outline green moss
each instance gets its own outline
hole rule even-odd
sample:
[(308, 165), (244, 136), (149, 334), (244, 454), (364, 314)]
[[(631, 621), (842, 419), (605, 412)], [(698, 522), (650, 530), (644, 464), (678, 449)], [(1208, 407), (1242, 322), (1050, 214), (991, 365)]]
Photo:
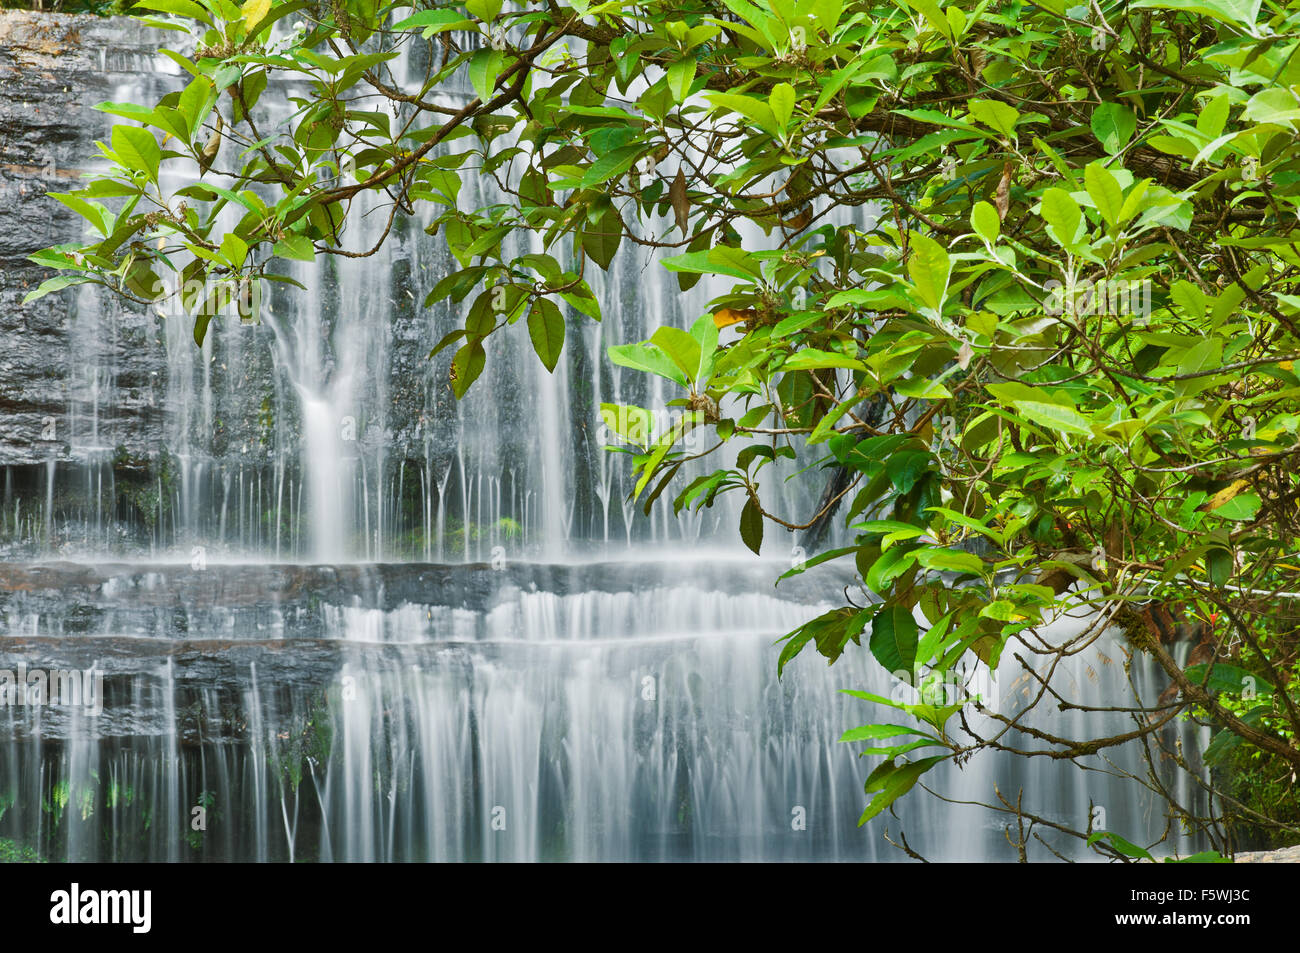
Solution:
[(329, 761), (333, 742), (333, 727), (327, 693), (323, 690), (315, 693), (306, 706), (306, 710), (293, 718), (292, 722), (277, 732), (267, 753), (268, 764), (271, 770), (282, 777), (295, 792), (301, 783), (309, 762), (318, 768)]
[(150, 533), (156, 529), (161, 510), (165, 509), (175, 490), (174, 464), (170, 455), (164, 451), (153, 461), (131, 460), (120, 447), (113, 460), (115, 484), (121, 506)]
[(45, 862), (35, 849), (6, 838), (0, 838), (0, 863), (41, 863)]
[(264, 396), (259, 409), (258, 421), (259, 427), (259, 444), (264, 447), (269, 446), (274, 433), (274, 416), (271, 395)]
[(458, 523), (454, 520), (448, 520), (446, 536), (448, 552), (454, 555), (463, 555), (469, 545), (487, 539), (516, 540), (522, 537), (522, 526), (515, 520), (508, 517), (503, 517), (492, 524), (481, 526), (473, 522)]
[(1280, 826), (1269, 825), (1231, 804), (1225, 804), (1225, 823), (1238, 849), (1252, 850), (1275, 849), (1300, 843), (1300, 799), (1296, 799), (1292, 767), (1278, 756), (1262, 752), (1250, 746), (1243, 745), (1234, 749), (1224, 761), (1217, 781), (1224, 793), (1251, 811), (1270, 819)]

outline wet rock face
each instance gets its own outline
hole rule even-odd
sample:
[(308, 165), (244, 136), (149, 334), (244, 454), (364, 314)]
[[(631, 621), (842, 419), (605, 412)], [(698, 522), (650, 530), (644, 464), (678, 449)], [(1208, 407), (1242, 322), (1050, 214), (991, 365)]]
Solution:
[[(224, 641), (339, 637), (327, 624), (322, 609), (329, 606), (392, 612), (407, 606), (448, 608), (482, 615), (525, 594), (636, 593), (691, 586), (718, 595), (742, 595), (771, 588), (771, 566), (721, 563), (711, 569), (698, 564), (595, 563), (587, 564), (512, 563), (495, 569), (486, 564), (448, 564), (405, 563), (314, 565), (286, 564), (213, 564), (200, 569), (182, 564), (101, 563), (90, 565), (67, 562), (32, 564), (0, 562), (0, 636), (71, 637), (126, 635), (181, 641)], [(832, 569), (787, 580), (773, 594), (784, 600), (811, 605), (836, 598), (850, 576)]]
[(1300, 863), (1300, 845), (1269, 851), (1245, 852), (1237, 854), (1234, 859), (1238, 863)]
[[(185, 49), (186, 37), (151, 29), (127, 19), (0, 10), (0, 513), (0, 554), (9, 558), (89, 546), (134, 552), (190, 534), (253, 548), (296, 533), (295, 518), (278, 510), (286, 469), (292, 498), (301, 440), (300, 408), (294, 387), (276, 369), (276, 336), (268, 323), (213, 325), (203, 352), (192, 346), (188, 318), (166, 318), (91, 287), (65, 289), (25, 305), (23, 299), (55, 273), (28, 260), (31, 253), (81, 236), (84, 220), (46, 194), (75, 189), (97, 153), (95, 141), (108, 139), (113, 117), (93, 107), (105, 101), (154, 102), (185, 78), (156, 52), (160, 43)], [(359, 430), (353, 449), (391, 471), (408, 459), (421, 465), (434, 445), (444, 473), (455, 450), (455, 411), (430, 397), (428, 350), (439, 337), (415, 303), (426, 293), (415, 284), (404, 242), (424, 238), (421, 228), (407, 224), (393, 244), (393, 293), (377, 303), (376, 338), (391, 343), (391, 360), (366, 385), (348, 414)], [(322, 346), (329, 350), (338, 278), (322, 268), (319, 306), (332, 313), (321, 329)], [(292, 314), (312, 301), (309, 295), (276, 286), (267, 301), (277, 313)], [(241, 537), (231, 526), (278, 525), (256, 541)], [(187, 479), (191, 497), (181, 513), (180, 491)], [(450, 396), (443, 366), (439, 399)], [(243, 486), (261, 486), (252, 504)], [(433, 417), (446, 417), (435, 434)]]
[(23, 306), (22, 299), (52, 273), (27, 260), (28, 254), (76, 235), (80, 219), (45, 193), (74, 188), (94, 150), (93, 141), (106, 135), (110, 118), (92, 105), (112, 98), (120, 76), (138, 71), (153, 53), (145, 30), (117, 20), (7, 10), (0, 13), (0, 466), (77, 459), (74, 418), (80, 408), (92, 403), (98, 411), (97, 443), (142, 460), (154, 457), (163, 440), (158, 395), (166, 374), (165, 350), (153, 315), (118, 307), (96, 307), (95, 326), (77, 335), (77, 294), (70, 290)]
[[(294, 722), (341, 687), (343, 671), (398, 677), (415, 666), (469, 682), (475, 663), (544, 668), (555, 663), (550, 638), (619, 643), (630, 653), (655, 652), (656, 639), (716, 624), (697, 614), (771, 586), (772, 567), (747, 563), (508, 564), (495, 569), (485, 564), (236, 564), (44, 563), (0, 563), (0, 683), (29, 684), (25, 673), (98, 673), (95, 713), (86, 697), (38, 706), (0, 699), (0, 735), (23, 743), (69, 740), (91, 729), (101, 739), (175, 736), (180, 746), (245, 739), (253, 722), (297, 738)], [(811, 608), (837, 596), (848, 577), (829, 572), (783, 583), (780, 599)], [(643, 642), (625, 628), (630, 614), (645, 626), (650, 638)], [(682, 616), (672, 611), (676, 602), (694, 599), (696, 608)], [(773, 624), (770, 616), (757, 612), (747, 621)], [(258, 697), (250, 712), (249, 690)], [(756, 642), (765, 651), (770, 638)]]

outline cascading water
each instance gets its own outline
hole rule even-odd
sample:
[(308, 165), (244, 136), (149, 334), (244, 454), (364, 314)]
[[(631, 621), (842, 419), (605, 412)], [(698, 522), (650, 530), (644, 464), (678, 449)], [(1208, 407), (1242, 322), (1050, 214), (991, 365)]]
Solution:
[[(39, 480), (7, 468), (3, 529), (8, 550), (27, 561), (0, 564), (0, 622), (6, 665), (85, 674), (103, 681), (97, 704), (0, 707), (0, 832), (57, 859), (230, 860), (612, 860), (903, 859), (879, 834), (887, 826), (929, 859), (1011, 858), (1000, 821), (984, 810), (918, 795), (859, 830), (866, 767), (839, 735), (882, 714), (837, 689), (898, 690), (859, 650), (829, 668), (809, 653), (776, 679), (774, 642), (801, 622), (842, 602), (847, 578), (825, 568), (772, 588), (788, 564), (721, 548), (734, 534), (736, 512), (724, 504), (680, 520), (634, 511), (622, 459), (602, 452), (596, 439), (602, 401), (662, 407), (668, 394), (603, 359), (607, 345), (644, 339), (660, 324), (689, 325), (713, 291), (671, 292), (656, 264), (626, 250), (595, 288), (605, 322), (570, 320), (565, 353), (553, 376), (540, 367), (522, 335), (494, 335), (484, 375), (462, 403), (447, 388), (448, 354), (429, 362), (428, 351), (459, 319), (448, 308), (418, 306), (456, 262), (417, 222), (401, 222), (376, 256), (295, 265), (294, 276), (311, 290), (271, 293), (259, 325), (216, 324), (198, 350), (183, 319), (133, 316), (88, 292), (77, 297), (78, 375), (67, 404), (67, 455)], [(934, 778), (937, 791), (960, 802), (1023, 794), (1025, 808), (1079, 829), (1100, 806), (1110, 827), (1135, 840), (1160, 836), (1164, 819), (1099, 757), (1086, 766), (979, 756)], [(1129, 694), (1121, 647), (1106, 640), (1065, 664), (1061, 690), (1079, 704), (1117, 704)], [(94, 342), (141, 325), (159, 366), (147, 374)], [(170, 63), (152, 74), (139, 61), (120, 66), (111, 99), (150, 102)], [(144, 459), (123, 468), (116, 436), (145, 416), (161, 419)], [(1130, 727), (1073, 710), (1053, 715), (1053, 732), (1081, 738)], [(358, 213), (350, 245), (374, 246), (385, 223)], [(1020, 675), (1004, 660), (994, 698), (1013, 705)], [(793, 484), (787, 508), (807, 512), (819, 487)], [(1148, 699), (1161, 688), (1137, 660), (1133, 678)], [(1141, 774), (1139, 752), (1123, 751), (1116, 762)], [(1048, 838), (1055, 849), (1078, 855), (1078, 844)]]

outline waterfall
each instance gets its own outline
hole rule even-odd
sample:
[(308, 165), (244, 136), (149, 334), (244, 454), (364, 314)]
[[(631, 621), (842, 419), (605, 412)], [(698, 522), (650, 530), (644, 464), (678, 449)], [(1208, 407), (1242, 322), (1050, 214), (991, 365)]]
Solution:
[(343, 532), (348, 514), (343, 504), (343, 444), (338, 432), (339, 418), (330, 402), (303, 396), (302, 408), (304, 426), (302, 468), (308, 476), (311, 521), (314, 540), (313, 555), (316, 560), (326, 562), (342, 557), (345, 552)]
[[(67, 319), (76, 350), (61, 448), (40, 471), (6, 459), (0, 625), (5, 667), (104, 674), (103, 706), (0, 706), (0, 832), (57, 860), (905, 860), (880, 834), (887, 828), (929, 859), (1013, 858), (996, 815), (918, 792), (860, 830), (868, 762), (837, 737), (884, 714), (840, 689), (890, 694), (899, 687), (856, 645), (832, 668), (810, 650), (777, 679), (775, 641), (802, 622), (841, 603), (852, 576), (827, 566), (773, 588), (789, 561), (778, 535), (760, 560), (738, 546), (734, 500), (675, 520), (661, 500), (649, 518), (629, 503), (625, 460), (597, 446), (602, 401), (662, 408), (674, 394), (605, 360), (608, 345), (645, 339), (662, 323), (688, 327), (719, 288), (706, 281), (684, 294), (652, 256), (628, 247), (593, 285), (605, 316), (599, 326), (569, 313), (565, 349), (554, 375), (539, 366), (523, 333), (493, 335), (484, 374), (463, 402), (450, 396), (448, 351), (429, 361), (429, 349), (462, 319), (457, 305), (420, 306), (436, 283), (458, 265), (422, 220), (401, 221), (373, 257), (292, 264), (306, 291), (276, 287), (257, 322), (216, 321), (199, 349), (184, 318), (132, 311), (85, 290)], [(938, 772), (932, 787), (954, 801), (994, 800), (994, 787), (1064, 825), (1084, 829), (1095, 806), (1130, 840), (1161, 836), (1157, 799), (1119, 778), (1100, 756), (1072, 764), (982, 756)], [(1122, 646), (1105, 638), (1058, 673), (1079, 705), (1120, 705), (1130, 694)], [(170, 61), (139, 55), (118, 60), (87, 98), (150, 102), (177, 77)], [(1076, 710), (1053, 716), (1054, 732), (1084, 737), (1130, 729), (1122, 714), (1090, 718)], [(814, 479), (782, 483), (796, 468), (785, 461), (769, 480), (788, 512), (807, 512), (821, 488)], [(134, 25), (108, 24), (99, 42), (138, 50), (156, 39)], [(376, 245), (386, 223), (358, 208), (347, 247)], [(1020, 672), (1006, 659), (996, 676), (999, 705), (1018, 698)], [(1205, 739), (1176, 724), (1160, 737), (1191, 752)], [(1133, 677), (1149, 701), (1163, 686), (1138, 658)], [(489, 184), (468, 182), (462, 202), (490, 201)], [(1124, 769), (1142, 773), (1141, 751), (1115, 754)], [(1078, 843), (1048, 837), (1054, 850), (1082, 857)], [(1193, 845), (1177, 831), (1166, 850)], [(93, 154), (89, 132), (76, 154)]]

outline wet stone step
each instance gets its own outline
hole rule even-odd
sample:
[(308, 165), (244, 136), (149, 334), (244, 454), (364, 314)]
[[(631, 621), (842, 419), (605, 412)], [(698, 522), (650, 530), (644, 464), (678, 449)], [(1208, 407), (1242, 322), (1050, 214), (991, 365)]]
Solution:
[(129, 637), (218, 640), (338, 638), (372, 642), (535, 638), (542, 641), (610, 637), (629, 631), (625, 623), (635, 621), (638, 634), (702, 631), (701, 623), (728, 618), (727, 602), (738, 602), (749, 627), (772, 628), (807, 617), (807, 607), (838, 601), (848, 576), (823, 569), (773, 585), (784, 566), (757, 563), (684, 561), (679, 563), (513, 564), (497, 569), (484, 564), (214, 564), (198, 570), (182, 564), (0, 563), (0, 636)]

